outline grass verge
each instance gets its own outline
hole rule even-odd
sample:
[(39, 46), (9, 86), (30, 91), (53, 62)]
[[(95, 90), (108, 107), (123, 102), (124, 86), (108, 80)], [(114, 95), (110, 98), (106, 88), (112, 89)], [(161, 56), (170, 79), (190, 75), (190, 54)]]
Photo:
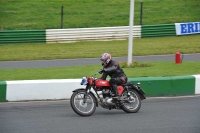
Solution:
[[(25, 60), (42, 60), (59, 59), (82, 58), (95, 58), (99, 57), (102, 53), (106, 52), (110, 53), (114, 57), (127, 56), (128, 50), (128, 40), (119, 40), (117, 41), (107, 41), (85, 42), (68, 43), (48, 44), (14, 44), (0, 45), (0, 51), (1, 55), (0, 57), (0, 61), (4, 61)], [(134, 39), (133, 44), (133, 55), (137, 56), (140, 55), (153, 55), (174, 54), (177, 50), (185, 54), (188, 53), (200, 53), (200, 35), (192, 35), (190, 36), (184, 36), (166, 37), (148, 38), (138, 39)]]
[[(71, 67), (53, 68), (47, 68), (27, 69), (0, 69), (0, 81), (3, 80), (23, 80), (44, 79), (70, 79), (81, 78), (84, 76), (91, 76), (100, 69), (101, 69), (101, 65), (91, 65), (87, 66), (75, 66)], [(200, 62), (184, 62), (181, 64), (176, 64), (173, 62), (152, 62), (150, 63), (150, 67), (143, 67), (127, 68), (123, 68), (128, 77), (147, 77), (166, 76), (174, 76), (189, 75), (200, 74)], [(99, 74), (98, 77), (100, 76)]]

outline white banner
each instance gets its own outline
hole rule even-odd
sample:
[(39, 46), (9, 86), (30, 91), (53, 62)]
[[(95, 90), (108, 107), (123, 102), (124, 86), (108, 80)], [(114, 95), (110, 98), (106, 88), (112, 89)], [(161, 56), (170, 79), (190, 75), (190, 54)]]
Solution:
[(190, 22), (188, 23), (175, 23), (176, 31), (176, 35), (182, 35), (191, 34), (195, 34), (200, 33), (200, 22)]

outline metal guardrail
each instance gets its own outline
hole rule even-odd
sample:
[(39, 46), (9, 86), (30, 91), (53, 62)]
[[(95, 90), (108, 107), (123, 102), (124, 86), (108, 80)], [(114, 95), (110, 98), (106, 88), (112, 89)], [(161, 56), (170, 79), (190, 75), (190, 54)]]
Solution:
[(45, 30), (3, 30), (5, 31), (0, 31), (0, 44), (15, 43), (23, 43), (40, 42), (46, 42), (46, 34)]
[[(56, 43), (65, 42), (70, 42), (83, 41), (106, 40), (113, 40), (128, 39), (129, 35), (129, 26), (122, 26), (118, 27), (107, 27), (89, 28), (81, 28), (63, 29), (47, 29), (46, 32), (46, 42), (49, 43), (53, 43), (58, 42)], [(140, 38), (141, 36), (141, 26), (134, 26), (133, 29), (133, 37)]]
[[(128, 39), (129, 35), (129, 26), (120, 26), (116, 27), (107, 27), (85, 28), (79, 28), (61, 29), (57, 29), (35, 30), (10, 30), (0, 31), (0, 44), (15, 43), (38, 43), (36, 42), (53, 43), (73, 42), (82, 41), (96, 41), (113, 40), (117, 40)], [(151, 25), (133, 26), (133, 37), (136, 38), (152, 37), (169, 36), (174, 36), (176, 35), (175, 24), (161, 24), (157, 25)]]
[(141, 28), (141, 32), (142, 36), (141, 36), (142, 38), (147, 37), (154, 37), (169, 36), (176, 36), (176, 33), (175, 24), (159, 24), (157, 25), (143, 25)]

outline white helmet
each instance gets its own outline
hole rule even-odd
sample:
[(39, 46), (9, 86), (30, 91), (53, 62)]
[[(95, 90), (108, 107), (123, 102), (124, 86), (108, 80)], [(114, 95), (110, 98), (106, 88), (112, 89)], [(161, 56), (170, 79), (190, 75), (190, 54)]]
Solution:
[(104, 65), (104, 67), (108, 65), (108, 64), (112, 59), (111, 55), (108, 53), (104, 53), (100, 56), (100, 60), (103, 67)]

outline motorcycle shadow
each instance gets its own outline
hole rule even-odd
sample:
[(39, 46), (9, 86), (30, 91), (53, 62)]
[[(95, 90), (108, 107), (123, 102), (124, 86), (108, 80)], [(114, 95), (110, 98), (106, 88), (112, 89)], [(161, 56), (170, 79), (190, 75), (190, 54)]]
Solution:
[[(98, 110), (100, 111), (95, 111), (94, 114), (90, 115), (92, 116), (88, 116), (86, 117), (91, 117), (95, 116), (93, 117), (104, 116), (113, 116), (117, 115), (115, 116), (120, 115), (121, 116), (122, 115), (126, 115), (130, 113), (126, 113), (121, 110)], [(73, 112), (68, 112), (70, 113), (64, 114), (63, 113), (62, 117), (72, 117), (70, 118), (74, 117), (72, 118), (82, 117)]]
[(115, 115), (124, 115), (128, 114), (121, 110), (98, 110), (100, 111), (96, 111), (93, 115), (97, 116), (100, 115), (105, 115), (103, 116), (108, 115), (106, 116)]

